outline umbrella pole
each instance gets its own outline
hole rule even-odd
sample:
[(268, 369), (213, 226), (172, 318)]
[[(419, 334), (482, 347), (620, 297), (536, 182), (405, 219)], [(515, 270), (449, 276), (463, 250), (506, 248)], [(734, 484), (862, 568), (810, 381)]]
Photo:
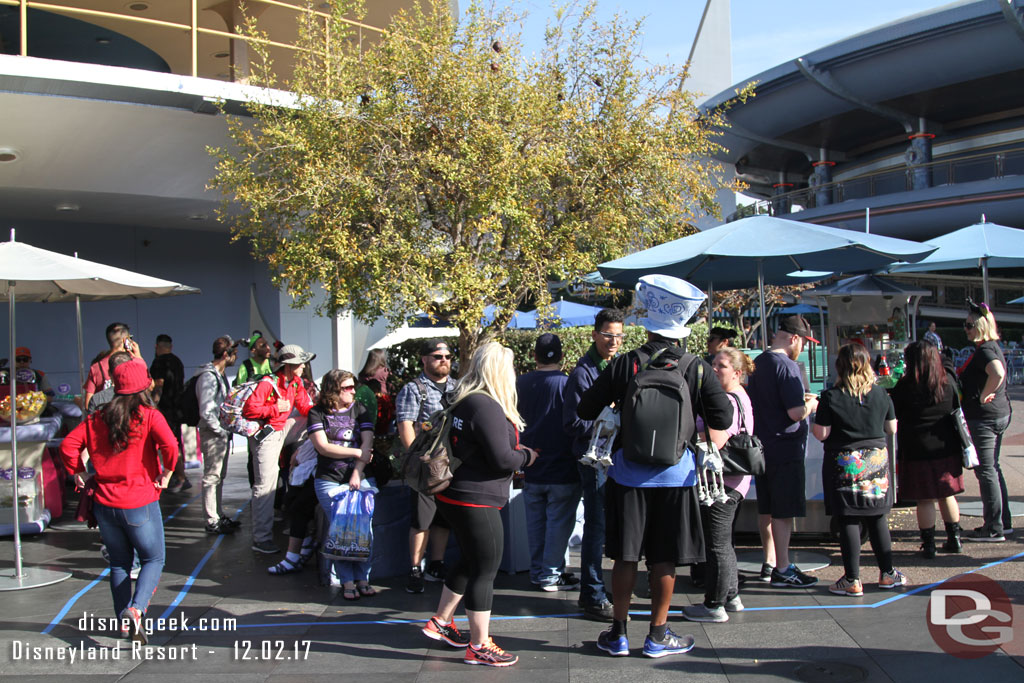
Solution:
[(981, 262), (983, 281), (983, 301), (991, 307), (991, 303), (989, 299), (989, 280), (988, 257), (981, 258)]
[[(50, 585), (71, 577), (70, 573), (47, 569), (33, 568), (27, 570), (23, 569), (20, 533), (18, 482), (19, 478), (17, 452), (17, 417), (16, 394), (16, 373), (12, 367), (9, 374), (10, 382), (10, 404), (12, 480), (13, 496), (13, 529), (15, 564), (13, 576), (0, 575), (0, 591), (20, 590)], [(16, 342), (15, 323), (15, 282), (9, 280), (9, 343), (12, 360)], [(43, 495), (43, 491), (37, 491), (36, 495)]]
[[(75, 301), (77, 337), (77, 346), (79, 365), (79, 373), (80, 375), (79, 388), (84, 387), (85, 379), (84, 353), (83, 336), (82, 321), (80, 301), (80, 296), (76, 294)], [(82, 406), (83, 410), (87, 407)]]
[(763, 259), (757, 259), (757, 266), (758, 285), (761, 329), (762, 350), (767, 352), (768, 348), (766, 322), (766, 317), (764, 287)]
[[(13, 528), (15, 563), (15, 571), (14, 580), (19, 581), (23, 578), (22, 553), (20, 534), (18, 482), (19, 478), (17, 454), (17, 438), (16, 373), (12, 364), (9, 373), (10, 391), (9, 395), (10, 407), (12, 476), (13, 498), (12, 502), (13, 512)], [(14, 351), (16, 347), (15, 324), (15, 282), (9, 282), (9, 336), (10, 358), (14, 360)]]
[(707, 294), (708, 298), (708, 319), (707, 324), (709, 332), (713, 324), (713, 315), (714, 311), (713, 298), (714, 291), (713, 282), (709, 281), (708, 284), (708, 290)]
[(824, 382), (824, 386), (828, 388), (829, 377), (830, 371), (829, 367), (827, 350), (828, 346), (828, 340), (826, 334), (826, 329), (825, 316), (822, 297), (816, 297), (819, 311), (819, 319), (821, 334), (821, 344), (822, 362)]

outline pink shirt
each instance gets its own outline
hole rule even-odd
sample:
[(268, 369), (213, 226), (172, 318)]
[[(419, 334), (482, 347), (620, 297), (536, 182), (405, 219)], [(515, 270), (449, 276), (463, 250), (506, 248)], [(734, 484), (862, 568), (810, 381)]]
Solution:
[[(733, 405), (733, 420), (726, 432), (730, 437), (741, 432), (739, 421), (740, 411), (737, 406), (737, 396), (741, 405), (744, 418), (743, 430), (753, 435), (753, 411), (749, 397), (744, 389), (741, 387), (734, 392), (729, 392), (729, 398)], [(750, 487), (752, 477), (748, 475), (724, 475), (724, 482), (727, 487), (737, 490), (742, 495), (746, 497)], [(699, 432), (703, 431), (704, 427), (702, 418), (698, 417), (697, 422), (697, 428)]]

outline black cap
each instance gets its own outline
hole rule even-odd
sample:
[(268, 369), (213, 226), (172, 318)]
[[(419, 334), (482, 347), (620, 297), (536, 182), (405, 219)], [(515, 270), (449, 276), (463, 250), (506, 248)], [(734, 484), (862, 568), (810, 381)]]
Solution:
[(821, 343), (812, 336), (812, 329), (809, 323), (801, 315), (794, 315), (782, 318), (779, 329), (788, 333), (803, 337), (812, 342)]
[(546, 364), (560, 361), (562, 358), (562, 343), (559, 337), (552, 333), (544, 333), (537, 338), (535, 345), (535, 353), (538, 362)]
[(423, 356), (429, 355), (437, 351), (442, 350), (450, 353), (450, 350), (446, 341), (439, 338), (432, 338), (422, 342), (420, 349), (420, 355)]
[(716, 337), (722, 339), (726, 339), (730, 340), (736, 337), (738, 333), (736, 330), (719, 326), (715, 326), (708, 332), (708, 337)]

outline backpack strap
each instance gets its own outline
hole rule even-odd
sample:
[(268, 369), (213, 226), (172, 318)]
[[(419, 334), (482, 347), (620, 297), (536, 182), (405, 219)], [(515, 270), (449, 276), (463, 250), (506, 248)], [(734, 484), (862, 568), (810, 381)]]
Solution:
[(418, 388), (420, 399), (417, 414), (417, 422), (424, 420), (427, 416), (422, 414), (424, 405), (427, 399), (427, 390), (425, 385), (419, 376), (413, 379), (413, 384)]

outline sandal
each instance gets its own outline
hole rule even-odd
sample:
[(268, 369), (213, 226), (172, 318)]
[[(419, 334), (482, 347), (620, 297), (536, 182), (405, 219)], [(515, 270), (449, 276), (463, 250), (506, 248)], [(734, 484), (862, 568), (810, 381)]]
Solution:
[(376, 593), (375, 589), (366, 582), (356, 583), (356, 588), (361, 596), (367, 597), (371, 597), (377, 594)]
[(352, 601), (358, 600), (360, 597), (359, 593), (356, 588), (343, 588), (343, 597), (345, 600)]
[(302, 569), (302, 565), (293, 563), (287, 559), (284, 559), (267, 569), (268, 573), (274, 575), (281, 575), (293, 573), (300, 571)]

